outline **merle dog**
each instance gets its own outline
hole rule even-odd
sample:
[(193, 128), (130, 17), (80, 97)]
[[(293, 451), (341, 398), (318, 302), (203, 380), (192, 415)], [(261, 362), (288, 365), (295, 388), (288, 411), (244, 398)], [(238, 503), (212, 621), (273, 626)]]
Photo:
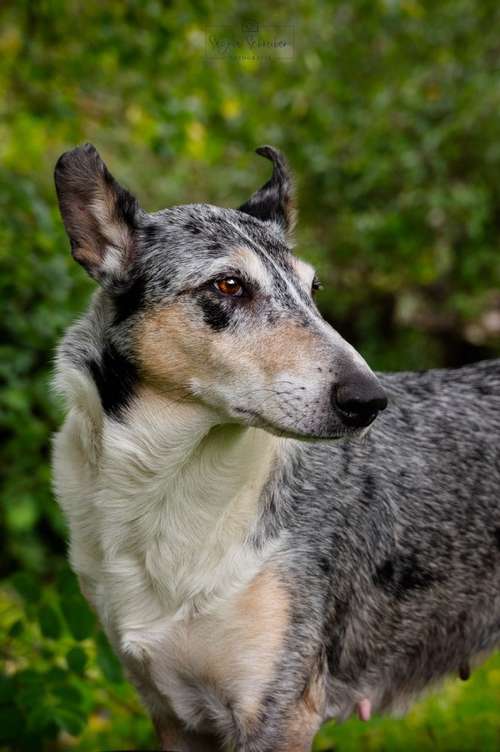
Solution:
[(456, 370), (374, 375), (352, 347), (320, 317), (312, 296), (318, 284), (312, 269), (291, 253), (291, 182), (283, 157), (269, 146), (258, 151), (273, 162), (273, 177), (238, 210), (191, 204), (149, 214), (111, 176), (93, 146), (85, 146), (62, 155), (55, 170), (61, 212), (75, 258), (100, 284), (86, 315), (68, 330), (58, 352), (56, 384), (67, 400), (68, 416), (54, 443), (55, 489), (71, 529), (71, 563), (129, 675), (149, 709), (164, 748), (181, 751), (305, 752), (324, 719), (403, 709), (418, 692), (450, 671), (466, 676), (469, 663), (500, 641), (500, 362), (486, 362)]

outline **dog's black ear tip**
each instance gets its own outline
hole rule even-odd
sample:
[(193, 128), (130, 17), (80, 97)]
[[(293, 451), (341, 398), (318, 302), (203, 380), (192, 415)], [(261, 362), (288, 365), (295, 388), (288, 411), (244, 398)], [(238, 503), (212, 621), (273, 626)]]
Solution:
[(55, 165), (54, 172), (56, 176), (61, 173), (64, 172), (67, 167), (70, 160), (69, 157), (72, 152), (68, 151), (60, 155)]
[(97, 149), (90, 143), (85, 143), (85, 144), (78, 146), (63, 153), (58, 159), (55, 166), (55, 176), (62, 173), (72, 166), (79, 164), (92, 162), (95, 165), (101, 161)]
[(263, 145), (254, 150), (258, 155), (266, 158), (272, 162), (273, 167), (271, 176), (265, 184), (251, 196), (249, 200), (239, 207), (240, 211), (254, 216), (263, 221), (271, 221), (282, 226), (285, 231), (293, 229), (293, 212), (291, 204), (293, 196), (293, 181), (284, 155), (277, 149), (270, 145)]
[(284, 158), (282, 154), (279, 150), (274, 147), (270, 145), (262, 145), (255, 150), (255, 153), (268, 159), (274, 163), (279, 162), (283, 162)]
[(257, 154), (266, 158), (272, 162), (273, 166), (273, 177), (278, 177), (282, 180), (286, 180), (291, 184), (291, 176), (288, 163), (283, 153), (278, 149), (270, 145), (262, 145), (255, 150)]

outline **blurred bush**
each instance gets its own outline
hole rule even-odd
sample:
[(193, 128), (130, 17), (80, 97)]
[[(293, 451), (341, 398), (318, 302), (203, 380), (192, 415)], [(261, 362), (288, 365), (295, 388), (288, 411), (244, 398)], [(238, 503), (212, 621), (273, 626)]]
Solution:
[[(271, 143), (284, 150), (296, 172), (301, 216), (297, 237), (297, 251), (317, 265), (325, 287), (319, 299), (324, 315), (379, 368), (400, 369), (459, 364), (500, 353), (500, 180), (500, 95), (499, 54), (500, 6), (492, 0), (408, 0), (306, 1), (249, 8), (220, 0), (216, 8), (203, 0), (185, 2), (68, 0), (4, 1), (0, 8), (0, 378), (0, 412), (2, 487), (0, 496), (2, 673), (0, 684), (0, 743), (15, 749), (91, 749), (152, 744), (148, 725), (65, 565), (65, 529), (50, 490), (50, 436), (62, 418), (48, 386), (54, 345), (69, 322), (84, 308), (92, 285), (71, 260), (55, 202), (51, 171), (59, 153), (83, 140), (95, 143), (118, 178), (136, 192), (144, 206), (151, 210), (189, 200), (236, 206), (267, 178), (270, 166), (251, 153), (258, 144)], [(350, 724), (332, 733), (329, 726), (318, 740), (319, 749), (345, 749), (351, 730), (361, 749), (410, 749), (412, 733), (423, 749), (433, 737), (442, 749), (458, 749), (453, 739), (466, 738), (463, 716), (456, 717), (453, 690), (441, 696), (440, 716), (431, 701), (394, 732), (390, 721), (378, 721), (360, 736)], [(221, 24), (238, 33), (248, 23), (296, 28), (293, 59), (206, 59), (206, 30)], [(499, 725), (493, 714), (498, 688), (498, 660), (478, 676), (477, 685), (462, 696), (485, 711), (480, 749), (499, 748)]]

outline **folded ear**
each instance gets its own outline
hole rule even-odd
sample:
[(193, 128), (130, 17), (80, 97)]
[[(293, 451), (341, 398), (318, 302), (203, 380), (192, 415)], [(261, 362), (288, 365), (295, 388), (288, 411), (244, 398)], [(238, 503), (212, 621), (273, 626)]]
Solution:
[(271, 177), (260, 190), (256, 191), (247, 202), (240, 206), (239, 210), (264, 221), (275, 222), (282, 228), (285, 233), (291, 233), (295, 223), (295, 211), (293, 207), (293, 182), (284, 156), (275, 148), (267, 145), (257, 148), (255, 152), (273, 162), (273, 172)]
[(135, 239), (136, 217), (140, 211), (136, 199), (116, 182), (94, 147), (90, 143), (64, 153), (59, 159), (55, 168), (55, 181), (60, 211), (70, 241), (73, 256), (87, 271), (90, 275), (105, 287), (118, 289), (127, 285), (135, 251)]

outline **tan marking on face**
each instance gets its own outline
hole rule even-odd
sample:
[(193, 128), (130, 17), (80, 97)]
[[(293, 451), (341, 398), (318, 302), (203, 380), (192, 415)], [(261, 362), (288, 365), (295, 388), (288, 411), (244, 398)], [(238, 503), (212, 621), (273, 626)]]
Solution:
[(187, 389), (190, 379), (204, 373), (215, 335), (209, 329), (191, 318), (185, 300), (180, 300), (170, 305), (156, 308), (140, 322), (135, 334), (135, 347), (139, 362), (139, 367), (145, 382), (161, 388), (177, 387)]
[(214, 332), (199, 318), (194, 319), (191, 305), (185, 300), (178, 300), (173, 304), (155, 309), (141, 320), (135, 334), (135, 348), (144, 382), (161, 389), (179, 389), (189, 395), (189, 386), (194, 378), (203, 383), (216, 383), (227, 380), (239, 381), (246, 372), (260, 375), (267, 383), (282, 372), (301, 374), (306, 366), (321, 355), (321, 337), (311, 328), (306, 328), (289, 321), (264, 327), (256, 326), (244, 332), (224, 331)]
[(236, 356), (239, 362), (253, 368), (257, 367), (264, 376), (270, 380), (283, 372), (301, 374), (306, 365), (319, 356), (320, 344), (319, 337), (312, 328), (306, 328), (288, 321), (275, 325), (245, 333), (245, 337), (235, 343), (234, 337), (221, 340), (218, 344), (219, 349), (222, 355), (228, 358)]

